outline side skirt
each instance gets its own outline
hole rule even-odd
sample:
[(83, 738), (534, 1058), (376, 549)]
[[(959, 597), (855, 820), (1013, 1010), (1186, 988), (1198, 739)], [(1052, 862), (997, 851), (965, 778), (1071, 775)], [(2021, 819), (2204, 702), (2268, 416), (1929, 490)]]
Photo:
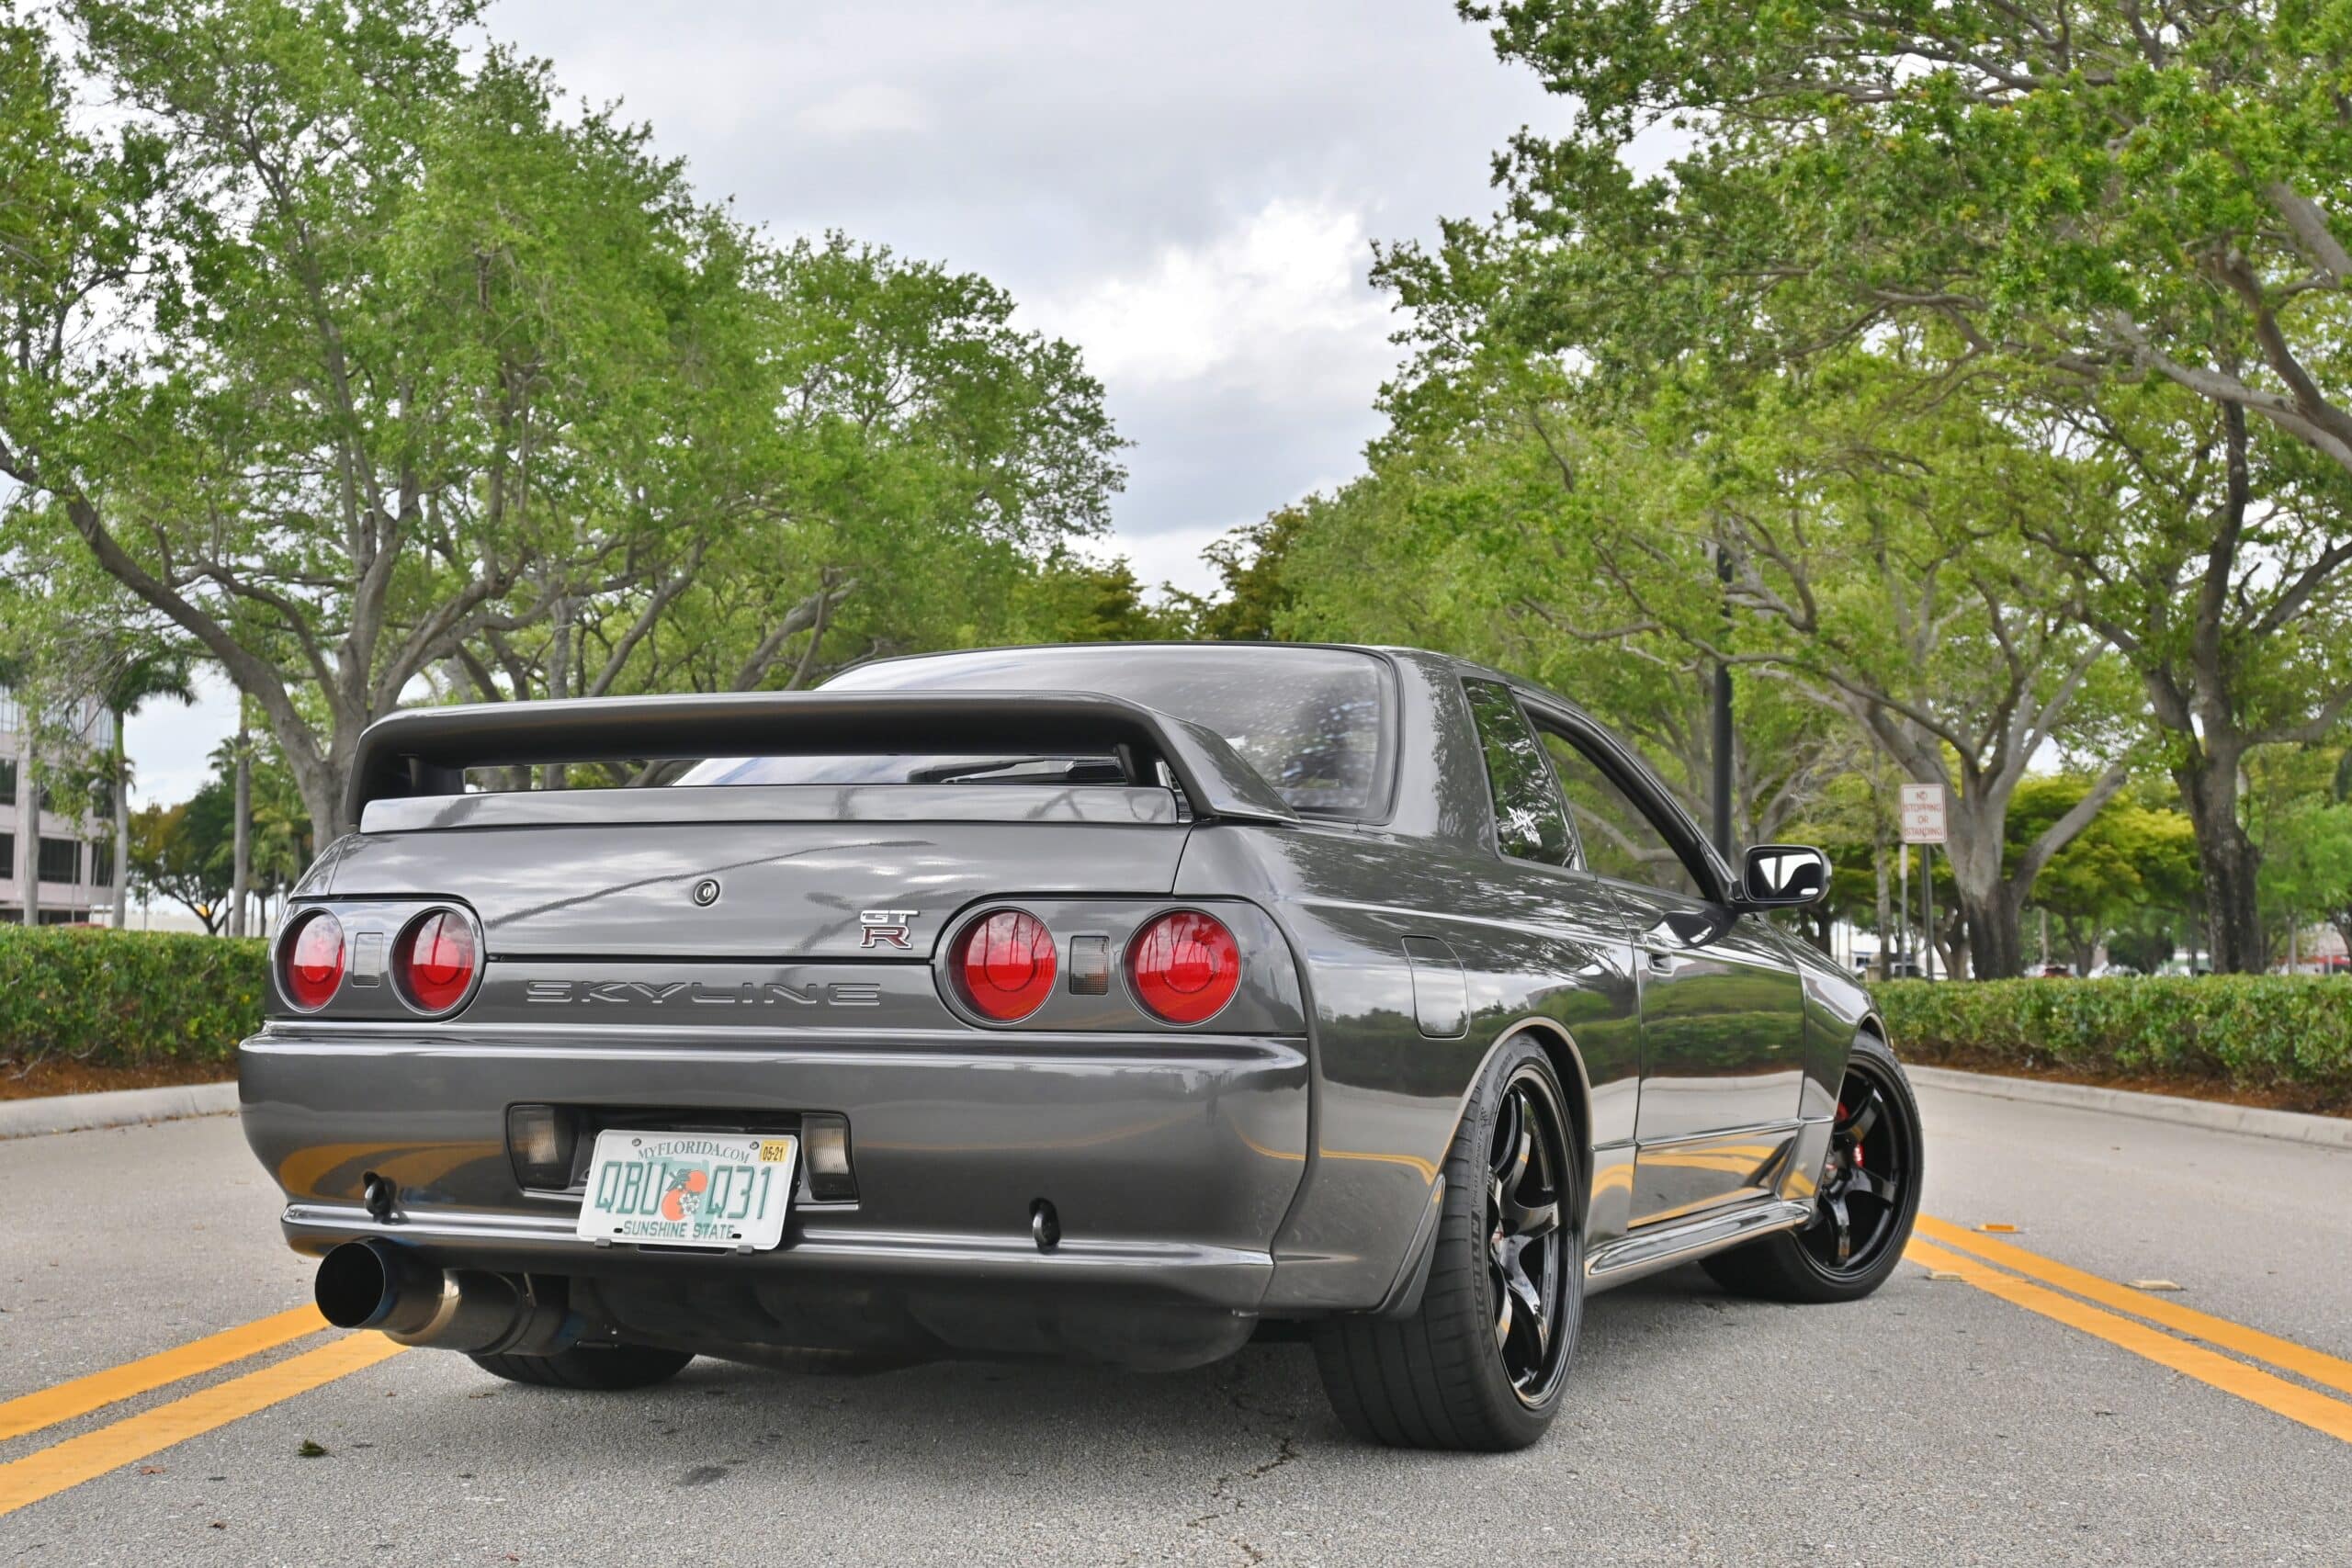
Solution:
[(1815, 1214), (1812, 1203), (1777, 1199), (1700, 1215), (1680, 1222), (1652, 1226), (1597, 1247), (1588, 1257), (1586, 1268), (1588, 1292), (1601, 1291), (1771, 1233), (1803, 1227)]

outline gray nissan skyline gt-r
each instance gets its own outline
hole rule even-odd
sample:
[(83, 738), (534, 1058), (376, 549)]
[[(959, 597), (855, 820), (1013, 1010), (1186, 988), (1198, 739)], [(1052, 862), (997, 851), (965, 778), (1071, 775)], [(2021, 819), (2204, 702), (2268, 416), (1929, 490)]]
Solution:
[[(815, 692), (414, 709), (368, 728), (353, 764), (352, 820), (300, 883), (274, 950), (271, 1019), (240, 1055), (245, 1135), (286, 1193), (285, 1235), (319, 1263), (317, 1301), (332, 1323), (465, 1352), (499, 1377), (566, 1388), (624, 1389), (670, 1377), (696, 1354), (784, 1364), (967, 1355), (1074, 1355), (1136, 1368), (1186, 1368), (1228, 1355), (1268, 1325), (1303, 1325), (1339, 1415), (1359, 1435), (1396, 1445), (1497, 1450), (1532, 1442), (1555, 1415), (1585, 1294), (1695, 1258), (1730, 1290), (1798, 1302), (1858, 1299), (1894, 1269), (1917, 1207), (1923, 1145), (1915, 1101), (1861, 987), (1762, 914), (1817, 900), (1828, 871), (1817, 851), (1758, 846), (1735, 874), (1645, 767), (1571, 705), (1505, 674), (1427, 652), (1320, 645), (1121, 645), (956, 652), (864, 664)], [(481, 790), (555, 761), (666, 782), (662, 787)]]

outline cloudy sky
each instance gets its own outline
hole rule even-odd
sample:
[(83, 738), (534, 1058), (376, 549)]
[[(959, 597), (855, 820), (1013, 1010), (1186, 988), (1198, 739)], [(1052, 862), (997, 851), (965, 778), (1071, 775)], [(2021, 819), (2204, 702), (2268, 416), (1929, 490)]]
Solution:
[[(1024, 323), (1080, 344), (1131, 448), (1114, 544), (1148, 584), (1208, 587), (1200, 549), (1228, 528), (1350, 476), (1377, 425), (1372, 400), (1396, 360), (1385, 301), (1365, 285), (1373, 241), (1433, 236), (1437, 218), (1490, 211), (1489, 157), (1521, 125), (1555, 125), (1563, 115), (1525, 73), (1495, 62), (1482, 30), (1456, 20), (1450, 0), (1193, 0), (1184, 5), (921, 0), (498, 0), (488, 15), (490, 36), (552, 62), (568, 90), (652, 125), (662, 150), (686, 158), (697, 186), (783, 235), (834, 230), (993, 278), (1020, 301)], [(181, 799), (202, 780), (206, 752), (235, 722), (232, 701), (135, 718), (130, 739), (149, 798)]]

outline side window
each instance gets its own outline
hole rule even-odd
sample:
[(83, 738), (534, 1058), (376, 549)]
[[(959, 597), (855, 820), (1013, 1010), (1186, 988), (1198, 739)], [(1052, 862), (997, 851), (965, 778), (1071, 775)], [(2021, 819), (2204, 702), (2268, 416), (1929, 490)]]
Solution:
[(1588, 868), (1600, 875), (1699, 897), (1705, 897), (1697, 879), (1648, 817), (1631, 797), (1616, 786), (1574, 742), (1547, 729), (1542, 740), (1558, 774)]
[(1462, 683), (1472, 710), (1492, 795), (1499, 849), (1508, 856), (1558, 866), (1571, 864), (1573, 854), (1568, 827), (1543, 747), (1508, 688), (1490, 682), (1466, 680)]

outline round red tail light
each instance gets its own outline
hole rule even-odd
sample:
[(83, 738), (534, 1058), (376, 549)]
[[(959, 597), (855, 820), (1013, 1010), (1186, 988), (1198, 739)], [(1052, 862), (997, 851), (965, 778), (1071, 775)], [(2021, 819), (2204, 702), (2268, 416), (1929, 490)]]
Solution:
[(951, 967), (965, 1002), (979, 1013), (997, 1021), (1014, 1021), (1034, 1012), (1051, 992), (1058, 970), (1054, 938), (1043, 922), (1024, 911), (996, 910), (965, 927), (951, 955)]
[(1234, 996), (1241, 975), (1238, 943), (1227, 928), (1210, 915), (1181, 909), (1159, 917), (1146, 926), (1127, 946), (1127, 970), (1136, 998), (1148, 1010), (1172, 1023), (1199, 1023), (1220, 1010)]
[(294, 1006), (304, 1010), (317, 1010), (333, 998), (342, 983), (345, 967), (345, 942), (340, 921), (329, 911), (320, 910), (302, 916), (282, 948), (281, 979), (286, 994)]
[(438, 908), (415, 919), (403, 931), (394, 949), (393, 964), (396, 979), (411, 1002), (424, 1012), (437, 1013), (453, 1010), (469, 994), (479, 966), (479, 945), (471, 922), (456, 910)]

